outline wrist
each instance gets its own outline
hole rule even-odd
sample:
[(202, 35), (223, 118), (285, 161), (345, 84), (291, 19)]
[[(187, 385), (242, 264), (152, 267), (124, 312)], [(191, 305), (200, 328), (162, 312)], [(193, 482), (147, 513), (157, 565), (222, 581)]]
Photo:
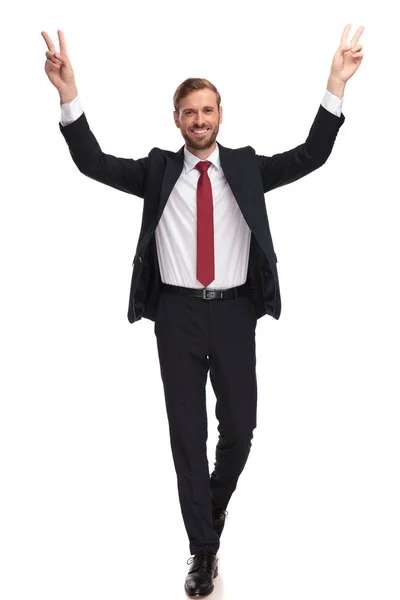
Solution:
[(341, 99), (344, 96), (345, 84), (346, 83), (340, 80), (336, 77), (331, 75), (328, 80), (327, 87), (328, 91)]
[(77, 97), (78, 93), (76, 87), (68, 91), (60, 92), (60, 104), (65, 104), (69, 103)]

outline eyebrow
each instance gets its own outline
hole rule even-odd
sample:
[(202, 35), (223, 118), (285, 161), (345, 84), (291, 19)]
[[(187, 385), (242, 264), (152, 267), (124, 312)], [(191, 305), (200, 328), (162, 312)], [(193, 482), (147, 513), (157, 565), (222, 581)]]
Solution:
[[(210, 109), (208, 108), (214, 109), (214, 107), (210, 106), (206, 106), (202, 108), (206, 109)], [(188, 109), (184, 109), (183, 112), (185, 112), (189, 110), (196, 110), (192, 108), (186, 108)]]

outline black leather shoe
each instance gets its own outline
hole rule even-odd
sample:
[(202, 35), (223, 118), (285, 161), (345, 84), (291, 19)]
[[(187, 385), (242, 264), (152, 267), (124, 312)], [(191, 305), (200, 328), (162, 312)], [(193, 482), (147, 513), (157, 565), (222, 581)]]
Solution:
[(228, 514), (228, 511), (226, 510), (221, 509), (213, 505), (212, 509), (212, 513), (213, 529), (218, 535), (220, 537), (225, 524), (225, 519)]
[(214, 589), (213, 579), (218, 575), (218, 560), (215, 554), (206, 551), (202, 551), (197, 553), (192, 557), (188, 559), (187, 564), (191, 564), (188, 574), (185, 581), (185, 593), (192, 598), (208, 596)]

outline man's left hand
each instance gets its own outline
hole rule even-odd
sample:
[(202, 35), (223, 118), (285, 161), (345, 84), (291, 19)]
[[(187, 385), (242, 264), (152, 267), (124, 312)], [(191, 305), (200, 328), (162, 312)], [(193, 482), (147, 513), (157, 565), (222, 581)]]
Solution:
[(342, 34), (340, 46), (334, 56), (331, 67), (330, 77), (339, 82), (344, 84), (352, 77), (359, 67), (363, 58), (362, 45), (358, 43), (361, 35), (365, 28), (364, 26), (360, 26), (354, 35), (349, 46), (347, 43), (348, 34), (351, 27), (351, 24), (346, 25)]

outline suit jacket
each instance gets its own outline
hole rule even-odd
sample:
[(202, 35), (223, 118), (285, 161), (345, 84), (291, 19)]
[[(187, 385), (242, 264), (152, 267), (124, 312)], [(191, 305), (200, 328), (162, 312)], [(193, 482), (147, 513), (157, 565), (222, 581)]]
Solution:
[[(264, 194), (278, 187), (294, 182), (322, 166), (330, 155), (338, 132), (345, 119), (343, 114), (339, 117), (328, 111), (321, 103), (305, 143), (287, 151), (269, 157), (256, 154), (251, 146), (234, 149), (225, 147), (218, 142), (221, 165), (234, 196), (251, 231), (251, 240), (247, 280), (258, 318), (268, 314), (278, 320), (281, 312), (281, 303), (276, 257), (270, 231)], [(59, 123), (60, 130), (66, 141), (73, 160), (81, 173), (97, 181), (144, 199), (141, 228), (134, 258), (127, 317), (130, 323), (136, 322), (143, 317), (155, 321), (161, 289), (161, 281), (155, 239), (155, 231), (169, 196), (184, 167), (184, 145), (176, 152), (154, 147), (146, 157), (138, 159), (119, 158), (103, 153), (83, 113), (77, 120), (65, 126)]]

